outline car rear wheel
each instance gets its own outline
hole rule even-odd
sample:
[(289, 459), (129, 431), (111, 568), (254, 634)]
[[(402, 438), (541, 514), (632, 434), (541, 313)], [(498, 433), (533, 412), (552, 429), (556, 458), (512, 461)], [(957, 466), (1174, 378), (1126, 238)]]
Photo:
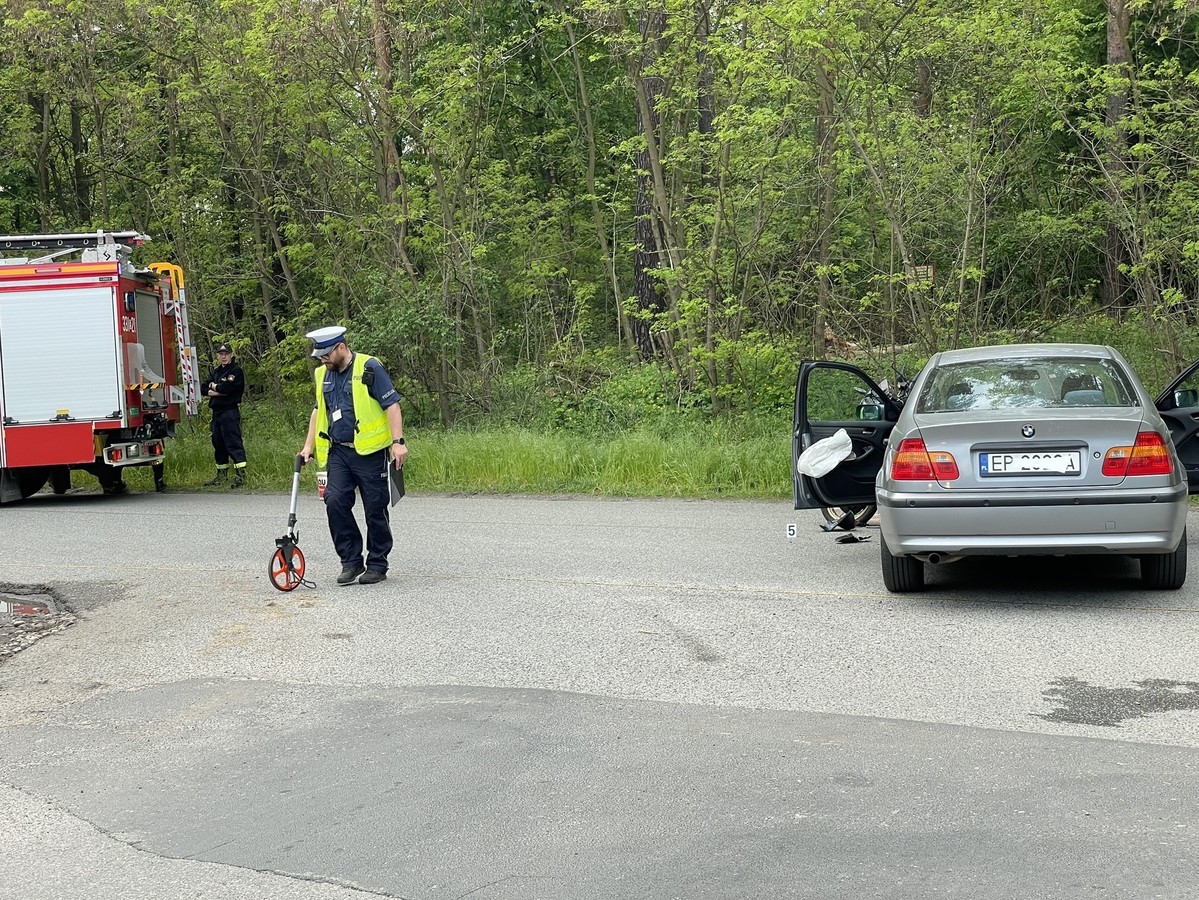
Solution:
[(827, 523), (834, 525), (839, 523), (848, 513), (852, 514), (852, 527), (858, 527), (865, 526), (874, 515), (876, 511), (876, 505), (870, 504), (863, 506), (839, 507), (822, 507), (822, 513)]
[(1167, 554), (1145, 555), (1141, 557), (1141, 578), (1143, 586), (1150, 589), (1168, 590), (1181, 588), (1186, 579), (1187, 569), (1187, 537), (1185, 528), (1178, 546), (1174, 552)]
[(895, 593), (901, 593), (919, 590), (924, 587), (924, 563), (914, 557), (906, 556), (895, 556), (891, 554), (884, 538), (880, 534), (881, 564), (884, 584), (888, 591)]

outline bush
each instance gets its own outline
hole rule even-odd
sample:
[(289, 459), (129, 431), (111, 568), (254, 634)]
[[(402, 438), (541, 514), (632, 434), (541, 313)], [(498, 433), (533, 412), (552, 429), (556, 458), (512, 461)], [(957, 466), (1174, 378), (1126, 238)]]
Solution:
[(661, 364), (629, 364), (615, 350), (584, 354), (567, 361), (556, 362), (540, 370), (524, 363), (491, 379), (486, 395), (481, 384), (472, 385), (468, 395), (477, 399), (468, 413), (458, 419), (476, 428), (484, 425), (511, 426), (541, 430), (607, 434), (652, 425), (670, 428), (705, 418), (705, 399), (685, 389), (676, 376)]

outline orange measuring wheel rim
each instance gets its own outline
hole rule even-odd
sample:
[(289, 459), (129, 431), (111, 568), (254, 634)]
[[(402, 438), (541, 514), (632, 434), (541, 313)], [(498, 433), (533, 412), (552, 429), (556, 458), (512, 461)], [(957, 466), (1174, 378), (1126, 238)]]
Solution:
[(280, 591), (292, 591), (302, 583), (305, 570), (305, 562), (303, 554), (297, 547), (291, 547), (291, 562), (288, 566), (288, 558), (284, 549), (280, 548), (276, 550), (271, 559), (269, 569), (269, 573), (272, 585)]

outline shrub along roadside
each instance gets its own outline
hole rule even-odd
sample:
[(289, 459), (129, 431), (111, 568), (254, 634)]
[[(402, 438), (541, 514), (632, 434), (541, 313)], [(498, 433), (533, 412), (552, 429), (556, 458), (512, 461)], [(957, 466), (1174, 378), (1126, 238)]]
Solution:
[[(412, 493), (465, 492), (557, 494), (585, 494), (601, 496), (779, 498), (790, 496), (789, 422), (781, 420), (752, 423), (683, 423), (675, 427), (667, 420), (627, 430), (604, 433), (561, 431), (540, 432), (515, 426), (485, 427), (471, 429), (405, 428), (411, 452), (405, 476)], [(263, 410), (245, 404), (243, 412), (248, 464), (247, 487), (250, 491), (289, 491), (295, 455), (302, 443), (308, 415), (280, 417), (278, 409)], [(173, 490), (199, 490), (215, 472), (206, 417), (182, 423), (174, 440), (168, 441), (167, 484)], [(126, 483), (133, 490), (153, 490), (149, 469), (126, 471)], [(302, 490), (315, 490), (315, 466), (307, 466), (301, 476)], [(77, 473), (76, 486), (95, 489), (95, 478)]]
[[(455, 428), (442, 429), (429, 397), (413, 384), (400, 384), (411, 454), (407, 476), (413, 492), (573, 493), (612, 496), (787, 498), (790, 494), (790, 424), (797, 348), (771, 345), (758, 348), (744, 397), (722, 416), (712, 414), (712, 400), (660, 365), (629, 365), (612, 349), (589, 352), (541, 370), (521, 365), (498, 375), (462, 403)], [(255, 400), (242, 405), (250, 491), (289, 491), (294, 457), (302, 442), (311, 408), (307, 383), (294, 378), (288, 401)], [(1119, 325), (1105, 317), (1091, 317), (1044, 331), (1042, 339), (1111, 343), (1125, 354), (1155, 395), (1184, 364), (1199, 354), (1199, 339), (1184, 333), (1164, 342), (1155, 321), (1132, 313)], [(199, 489), (214, 472), (206, 408), (200, 417), (182, 423), (168, 449), (168, 486), (182, 490)], [(924, 360), (904, 357), (851, 360), (878, 378), (892, 377), (895, 364), (913, 376)], [(126, 481), (133, 490), (152, 490), (150, 471), (137, 469), (126, 472)], [(1033, 335), (990, 335), (983, 343), (1036, 339)], [(95, 479), (78, 473), (77, 486), (96, 489)], [(315, 489), (312, 468), (303, 473), (304, 490)]]

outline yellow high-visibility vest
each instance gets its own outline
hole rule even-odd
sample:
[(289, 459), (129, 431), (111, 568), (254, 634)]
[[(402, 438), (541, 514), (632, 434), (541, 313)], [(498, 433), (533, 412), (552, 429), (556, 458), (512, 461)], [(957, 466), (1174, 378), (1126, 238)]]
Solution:
[[(370, 394), (369, 389), (362, 381), (362, 376), (368, 362), (375, 357), (355, 352), (352, 365), (352, 398), (356, 427), (354, 438), (354, 450), (362, 456), (389, 446), (392, 439), (386, 412)], [(330, 444), (329, 436), (329, 415), (324, 396), (324, 382), (330, 371), (321, 366), (314, 371), (314, 376), (317, 410), (317, 433), (315, 447), (317, 462), (322, 469), (326, 466)]]

